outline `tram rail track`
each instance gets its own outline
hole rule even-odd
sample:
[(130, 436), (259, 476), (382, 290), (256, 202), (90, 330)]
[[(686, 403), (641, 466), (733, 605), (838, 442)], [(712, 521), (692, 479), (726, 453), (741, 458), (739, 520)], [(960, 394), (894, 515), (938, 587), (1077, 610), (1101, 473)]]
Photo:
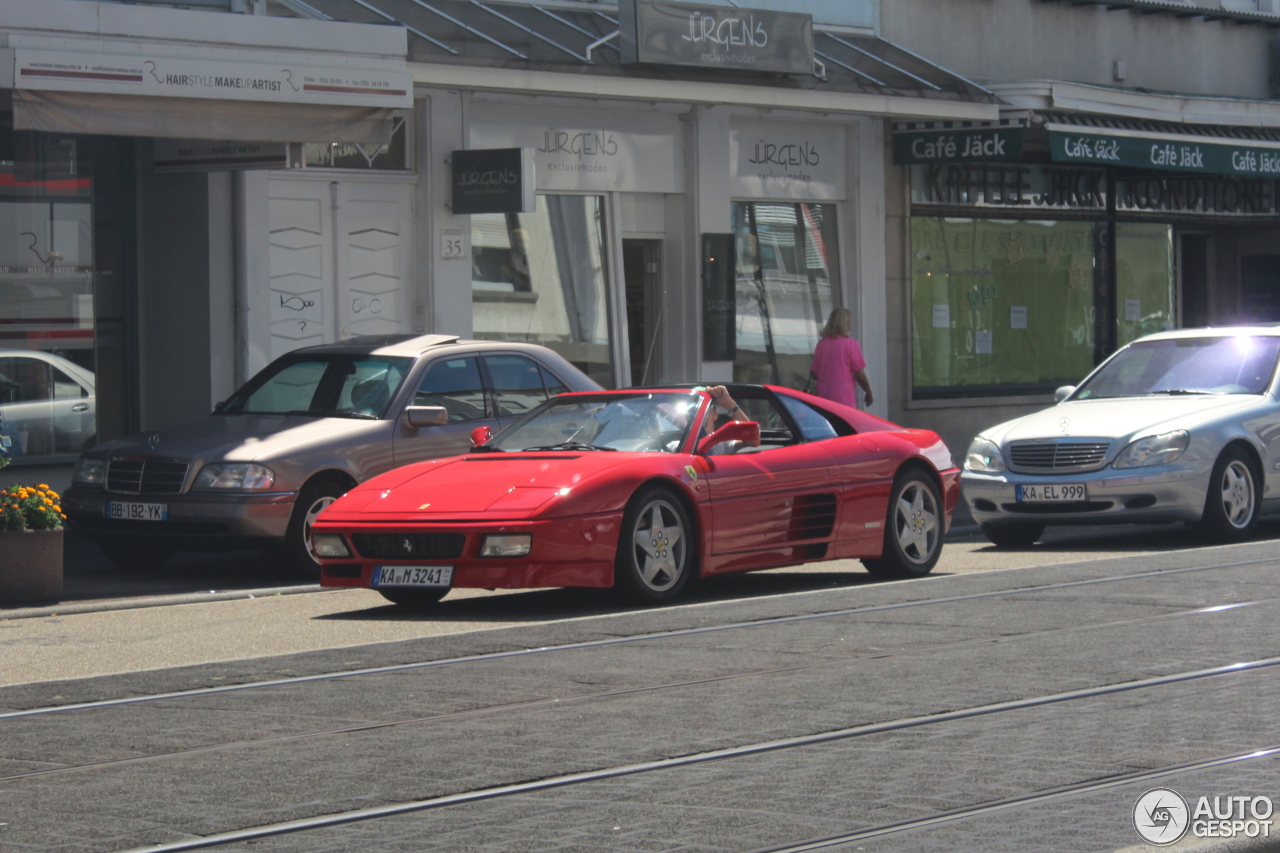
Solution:
[(119, 768), (226, 751), (284, 744), (322, 737), (331, 737), (496, 713), (648, 693), (780, 675), (822, 668), (854, 665), (863, 662), (922, 654), (945, 649), (1013, 642), (1050, 635), (1089, 631), (1218, 613), (1245, 608), (1280, 604), (1278, 597), (1244, 602), (1237, 602), (1159, 614), (1012, 634), (1002, 634), (907, 649), (846, 656), (809, 663), (719, 675), (705, 678), (646, 685), (488, 705), (462, 710), (405, 719), (384, 721), (264, 738), (223, 742), (160, 753), (29, 771), (0, 777), (0, 784), (81, 772)]
[(326, 672), (280, 679), (273, 679), (32, 708), (0, 712), (0, 722), (29, 717), (246, 691), (296, 686), (306, 684), (524, 657), (562, 653), (627, 644), (830, 619), (922, 607), (933, 606), (1113, 583), (1119, 583), (1199, 572), (1219, 571), (1280, 562), (1275, 557), (1214, 565), (1185, 567), (980, 592), (761, 619), (646, 633), (533, 648), (509, 650), (374, 667)]
[[(1237, 676), (1280, 666), (1280, 656), (1052, 694), (787, 738), (778, 739), (645, 762), (553, 776), (439, 796), (274, 823), (130, 849), (122, 853), (176, 853), (329, 828), (438, 809), (572, 787), (597, 782), (850, 740), (855, 738), (989, 716), (1227, 676)], [(1166, 776), (1197, 771), (1253, 759), (1270, 757), (1280, 752), (1280, 745), (1270, 745), (1258, 749), (1216, 756), (1205, 759), (1045, 789), (1026, 796), (988, 802), (939, 812), (925, 818), (889, 823), (849, 833), (769, 849), (770, 853), (823, 849), (881, 835), (924, 827), (1068, 796), (1075, 796)]]

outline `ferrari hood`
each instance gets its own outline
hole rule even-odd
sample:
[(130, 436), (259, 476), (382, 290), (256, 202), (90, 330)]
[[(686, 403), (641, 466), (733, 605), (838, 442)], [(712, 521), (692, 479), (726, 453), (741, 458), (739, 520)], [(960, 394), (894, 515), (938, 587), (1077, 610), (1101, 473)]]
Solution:
[(1191, 428), (1203, 418), (1215, 416), (1232, 409), (1257, 405), (1258, 397), (1250, 395), (1194, 395), (1069, 401), (983, 431), (982, 435), (1001, 443), (1024, 440), (1051, 438), (1075, 438), (1124, 439), (1141, 432), (1160, 432), (1182, 428)]
[(358, 516), (365, 518), (423, 517), (458, 518), (489, 511), (505, 517), (528, 515), (556, 497), (566, 495), (589, 479), (635, 455), (621, 452), (591, 452), (582, 454), (560, 453), (500, 453), (468, 455), (425, 465), (414, 469), (401, 469), (367, 483), (333, 505), (325, 515), (326, 520)]

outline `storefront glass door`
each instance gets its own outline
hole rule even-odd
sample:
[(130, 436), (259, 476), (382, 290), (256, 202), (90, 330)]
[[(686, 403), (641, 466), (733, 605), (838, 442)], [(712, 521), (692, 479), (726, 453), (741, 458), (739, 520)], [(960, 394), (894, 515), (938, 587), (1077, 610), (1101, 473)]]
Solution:
[(535, 213), (472, 214), (472, 261), (473, 333), (478, 339), (535, 343), (551, 348), (603, 386), (614, 387), (615, 375), (609, 314), (607, 233), (604, 196), (538, 195)]
[(836, 210), (833, 203), (734, 202), (732, 222), (736, 255), (736, 350), (732, 375), (737, 382), (768, 383), (800, 388), (806, 381), (818, 335), (835, 303), (838, 281)]

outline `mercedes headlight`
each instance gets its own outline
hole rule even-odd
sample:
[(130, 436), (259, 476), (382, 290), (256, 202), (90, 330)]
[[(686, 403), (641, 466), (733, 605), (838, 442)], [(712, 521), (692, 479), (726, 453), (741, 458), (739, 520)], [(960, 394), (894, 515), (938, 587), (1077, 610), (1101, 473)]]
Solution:
[(265, 490), (271, 488), (274, 483), (274, 473), (267, 467), (254, 463), (218, 463), (205, 466), (197, 476), (193, 486), (194, 490)]
[(1167, 433), (1140, 438), (1129, 444), (1113, 463), (1113, 467), (1120, 469), (1142, 467), (1164, 464), (1176, 460), (1189, 446), (1190, 438), (1187, 430), (1178, 430)]
[(103, 485), (105, 481), (106, 460), (85, 457), (81, 457), (77, 463), (73, 479), (75, 483), (87, 485)]
[(984, 473), (998, 473), (1006, 470), (1005, 465), (999, 447), (993, 442), (981, 436), (974, 438), (968, 450), (964, 464), (966, 470)]

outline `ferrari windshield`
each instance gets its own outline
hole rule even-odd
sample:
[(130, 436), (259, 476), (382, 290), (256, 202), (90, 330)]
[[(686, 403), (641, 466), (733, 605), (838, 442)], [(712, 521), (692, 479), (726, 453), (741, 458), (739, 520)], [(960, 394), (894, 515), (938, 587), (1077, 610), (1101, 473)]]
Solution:
[(677, 452), (682, 445), (703, 397), (689, 392), (648, 392), (631, 395), (577, 395), (554, 398), (502, 431), (484, 448), (503, 451), (540, 450), (582, 450), (656, 452)]
[(1269, 388), (1280, 350), (1280, 336), (1219, 335), (1211, 337), (1179, 338), (1135, 342), (1120, 352), (1072, 395), (1074, 400), (1161, 395), (1240, 394), (1262, 394)]
[(218, 413), (228, 415), (267, 414), (376, 419), (380, 416), (410, 370), (414, 361), (409, 358), (367, 355), (333, 354), (279, 359), (255, 376), (229, 399)]

